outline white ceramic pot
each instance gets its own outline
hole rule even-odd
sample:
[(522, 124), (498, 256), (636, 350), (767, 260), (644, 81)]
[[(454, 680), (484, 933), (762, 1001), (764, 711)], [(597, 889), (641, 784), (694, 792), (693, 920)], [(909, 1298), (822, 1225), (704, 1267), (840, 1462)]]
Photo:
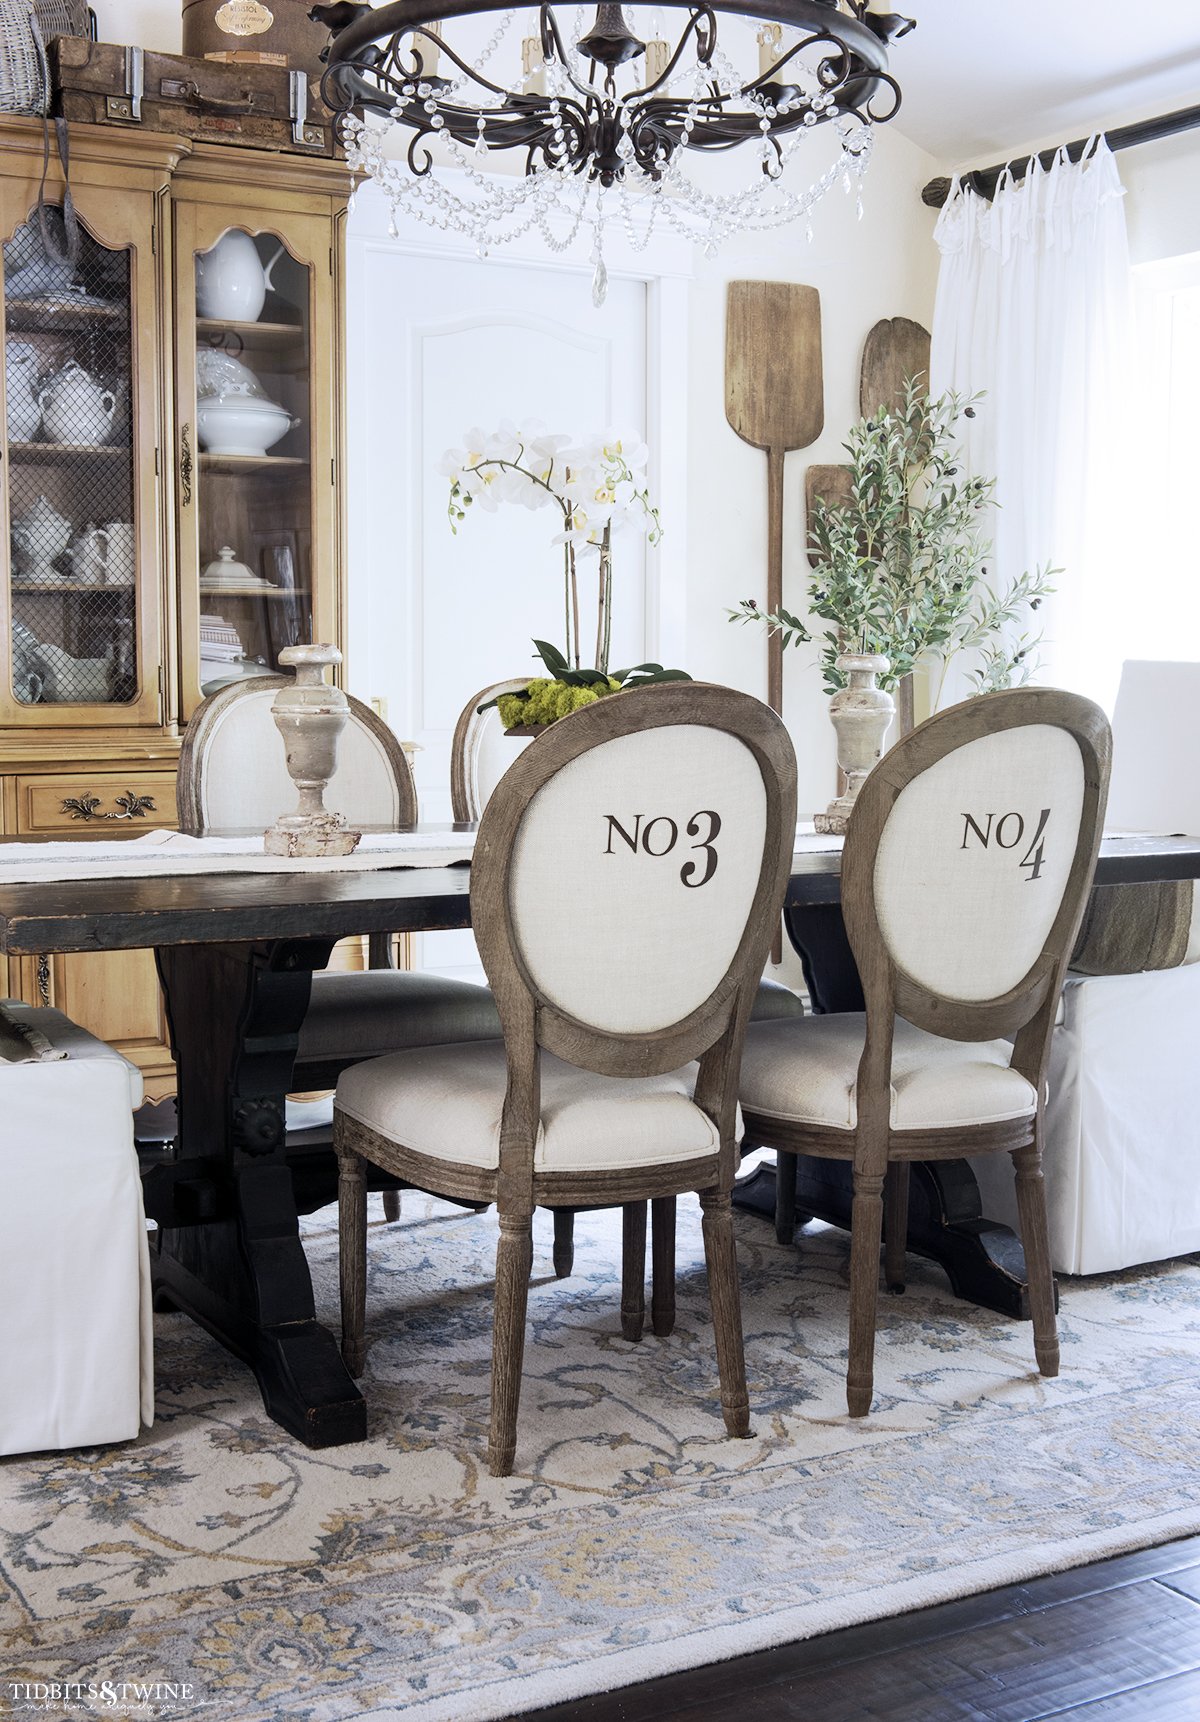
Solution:
[(106, 523), (103, 529), (106, 540), (105, 569), (104, 580), (106, 585), (125, 586), (133, 584), (136, 569), (136, 544), (133, 522), (113, 520)]
[(107, 702), (111, 694), (113, 667), (112, 649), (104, 658), (77, 658), (62, 648), (43, 641), (39, 648), (46, 670), (43, 698), (46, 703), (61, 703), (78, 704)]
[(38, 398), (39, 363), (37, 350), (26, 342), (8, 340), (5, 349), (5, 383), (7, 428), (9, 439), (17, 441), (33, 440), (41, 426), (42, 410)]
[(198, 437), (202, 448), (213, 454), (261, 456), (301, 422), (276, 403), (245, 397), (203, 399), (197, 402)]
[(201, 399), (240, 397), (244, 398), (267, 399), (266, 393), (254, 372), (243, 361), (220, 349), (204, 348), (197, 353), (197, 396)]
[(96, 585), (104, 583), (107, 567), (108, 535), (105, 529), (90, 522), (72, 546), (70, 553), (73, 580), (82, 584)]
[(202, 317), (224, 321), (254, 322), (259, 319), (271, 281), (271, 273), (286, 249), (281, 243), (265, 267), (251, 235), (238, 230), (230, 230), (207, 252), (197, 256), (195, 261), (197, 313)]
[(72, 523), (56, 511), (45, 496), (41, 495), (25, 515), (13, 523), (11, 530), (12, 545), (21, 563), (22, 579), (34, 584), (54, 583), (64, 578), (53, 565), (56, 558), (66, 550), (72, 539)]
[(81, 446), (97, 446), (106, 442), (111, 434), (117, 398), (75, 360), (70, 360), (44, 384), (37, 398), (42, 415), (44, 436), (51, 442)]

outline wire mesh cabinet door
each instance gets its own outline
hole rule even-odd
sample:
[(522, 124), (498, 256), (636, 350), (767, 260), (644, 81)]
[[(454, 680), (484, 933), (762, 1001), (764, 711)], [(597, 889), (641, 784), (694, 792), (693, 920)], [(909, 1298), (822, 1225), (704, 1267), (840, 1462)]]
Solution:
[(0, 681), (0, 723), (20, 729), (86, 729), (159, 725), (164, 715), (160, 676), (164, 587), (159, 463), (162, 399), (160, 334), (162, 305), (154, 235), (167, 172), (86, 158), (71, 161), (76, 223), (64, 214), (63, 188), (52, 172), (39, 207), (40, 152), (26, 147), (0, 156), (0, 316), (3, 320), (3, 453), (0, 507), (0, 636), (6, 661)]
[(274, 189), (269, 174), (295, 171), (285, 161), (263, 170), (263, 184), (213, 199), (207, 184), (193, 202), (186, 184), (177, 185), (175, 206), (176, 408), (176, 479), (183, 715), (188, 717), (200, 698), (234, 679), (276, 672), (282, 648), (316, 639), (341, 640), (340, 343), (339, 334), (340, 230), (327, 197), (323, 209), (305, 207), (318, 201)]

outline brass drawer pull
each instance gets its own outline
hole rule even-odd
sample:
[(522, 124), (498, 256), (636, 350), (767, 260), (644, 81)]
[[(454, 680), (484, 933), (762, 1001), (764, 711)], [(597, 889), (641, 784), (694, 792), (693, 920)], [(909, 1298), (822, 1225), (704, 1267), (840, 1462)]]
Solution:
[(157, 812), (156, 804), (152, 796), (135, 794), (131, 789), (115, 797), (116, 811), (97, 812), (102, 804), (101, 799), (88, 791), (77, 797), (64, 798), (61, 803), (61, 812), (70, 813), (73, 820), (89, 821), (96, 818), (112, 821), (120, 821), (144, 818), (148, 812)]

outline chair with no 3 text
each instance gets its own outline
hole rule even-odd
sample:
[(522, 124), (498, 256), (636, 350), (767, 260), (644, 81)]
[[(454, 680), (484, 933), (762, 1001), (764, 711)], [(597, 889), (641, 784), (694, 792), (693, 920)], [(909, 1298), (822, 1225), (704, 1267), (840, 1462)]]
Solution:
[[(489, 990), (467, 982), (396, 969), (388, 934), (372, 935), (368, 970), (354, 972), (326, 970), (314, 973), (311, 999), (300, 1032), (294, 1080), (297, 1090), (332, 1089), (342, 1069), (362, 1059), (401, 1047), (499, 1037), (500, 1026)], [(295, 805), (296, 788), (286, 768), (284, 748), (272, 716), (273, 699), (289, 678), (265, 675), (227, 686), (204, 700), (191, 719), (184, 739), (177, 780), (177, 806), (180, 829), (196, 835), (225, 830), (262, 830)], [(417, 795), (407, 757), (393, 733), (371, 709), (349, 695), (350, 717), (339, 741), (337, 769), (326, 793), (327, 805), (356, 825), (398, 829), (418, 820)], [(389, 1219), (398, 1214), (398, 1192), (388, 1189), (383, 1198)]]
[(499, 1206), (489, 1462), (494, 1475), (513, 1469), (535, 1206), (622, 1207), (641, 1211), (641, 1259), (624, 1276), (641, 1300), (646, 1202), (699, 1192), (724, 1416), (731, 1435), (749, 1428), (730, 1196), (737, 1155), (737, 1071), (742, 1040), (787, 881), (795, 814), (795, 759), (781, 721), (761, 703), (727, 688), (692, 684), (630, 692), (585, 708), (556, 724), (503, 774), (482, 816), (472, 866), (472, 920), (500, 1014), (504, 1042), (404, 1051), (354, 1067), (339, 1080), (333, 1132), (340, 1168), (343, 1352), (351, 1373), (363, 1373), (366, 1284), (365, 1161), (439, 1194)]
[(886, 1186), (886, 1279), (893, 1290), (903, 1290), (910, 1163), (1007, 1150), (1015, 1165), (1037, 1362), (1043, 1376), (1058, 1374), (1059, 1353), (1041, 1161), (1048, 1053), (1063, 978), (1092, 880), (1107, 792), (1111, 739), (1107, 720), (1097, 706), (1065, 691), (1021, 689), (972, 699), (931, 719), (894, 748), (871, 773), (859, 795), (845, 841), (840, 886), (846, 929), (862, 979), (866, 1010), (751, 1027), (744, 1049), (740, 1094), (748, 1135), (782, 1157), (803, 1154), (853, 1161), (847, 1401), (851, 1416), (864, 1416), (871, 1406), (879, 1260)]
[[(454, 732), (451, 750), (451, 801), (454, 821), (478, 823), (500, 778), (532, 739), (505, 734), (495, 702), (497, 697), (526, 688), (529, 676), (497, 682), (480, 690), (463, 708)], [(673, 1326), (675, 1216), (673, 1199), (661, 1199), (652, 1208), (654, 1277), (653, 1332), (662, 1337), (668, 1336)], [(761, 979), (751, 1009), (751, 1022), (804, 1015), (804, 1002), (790, 987), (770, 979)], [(563, 1278), (572, 1271), (574, 1255), (573, 1236), (574, 1210), (559, 1208), (553, 1211), (554, 1234), (553, 1257), (556, 1274)], [(636, 1237), (645, 1229), (645, 1214), (629, 1213), (627, 1223)]]

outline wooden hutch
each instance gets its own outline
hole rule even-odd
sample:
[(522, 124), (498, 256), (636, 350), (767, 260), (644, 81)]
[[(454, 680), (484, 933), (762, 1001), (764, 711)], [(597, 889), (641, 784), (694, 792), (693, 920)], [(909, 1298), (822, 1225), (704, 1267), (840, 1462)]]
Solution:
[[(0, 681), (0, 833), (22, 837), (128, 836), (176, 823), (174, 778), (183, 726), (206, 692), (232, 678), (275, 667), (279, 650), (299, 640), (343, 640), (344, 540), (342, 461), (344, 230), (349, 178), (343, 163), (116, 127), (71, 124), (70, 187), (79, 224), (74, 247), (62, 215), (64, 184), (52, 165), (39, 213), (44, 137), (41, 122), (0, 115), (0, 226), (5, 364), (0, 369), (0, 636), (8, 666)], [(7, 995), (56, 1004), (141, 1066), (149, 1099), (172, 1094), (175, 1079), (150, 951), (8, 961)], [(230, 452), (198, 416), (197, 354), (226, 354), (257, 394), (286, 408), (292, 427), (264, 454)], [(249, 235), (268, 270), (270, 288), (256, 320), (198, 316), (195, 262), (233, 228)]]

